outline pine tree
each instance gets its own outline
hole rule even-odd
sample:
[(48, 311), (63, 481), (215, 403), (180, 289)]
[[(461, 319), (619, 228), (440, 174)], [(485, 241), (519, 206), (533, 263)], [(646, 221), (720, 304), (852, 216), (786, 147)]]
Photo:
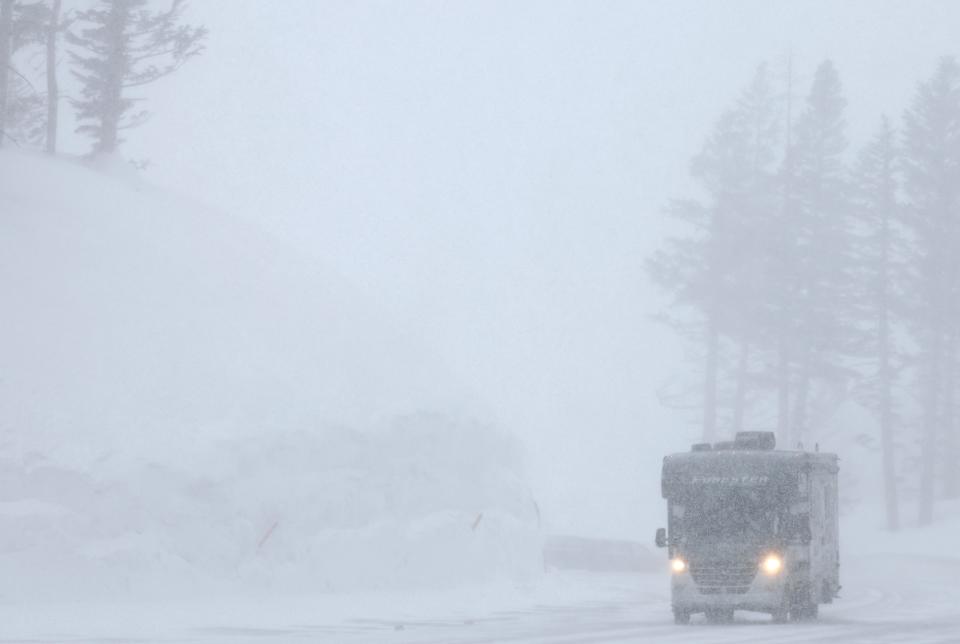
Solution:
[(202, 52), (207, 32), (205, 28), (180, 24), (185, 5), (184, 0), (173, 0), (168, 11), (153, 12), (147, 8), (148, 0), (100, 0), (95, 8), (79, 12), (76, 17), (83, 26), (78, 33), (68, 31), (67, 40), (81, 52), (70, 52), (75, 67), (74, 74), (82, 86), (80, 99), (73, 101), (81, 124), (77, 131), (93, 138), (93, 153), (112, 153), (121, 142), (119, 131), (142, 124), (149, 114), (144, 110), (132, 111), (139, 99), (129, 96), (129, 90), (151, 83), (177, 70), (187, 61)]
[(952, 57), (941, 59), (932, 79), (920, 85), (910, 108), (904, 114), (904, 187), (907, 200), (907, 219), (916, 242), (916, 254), (912, 263), (916, 279), (911, 290), (916, 296), (910, 312), (910, 322), (919, 347), (918, 366), (923, 414), (919, 522), (925, 524), (932, 522), (937, 467), (943, 471), (946, 494), (956, 496), (958, 460), (956, 436), (956, 373), (958, 357), (958, 326), (960, 322), (960, 217), (960, 67)]
[(860, 353), (869, 359), (876, 370), (866, 375), (862, 384), (869, 394), (864, 397), (867, 405), (876, 411), (880, 431), (882, 476), (888, 530), (898, 530), (900, 525), (894, 438), (894, 426), (897, 418), (894, 390), (897, 380), (897, 351), (894, 339), (894, 328), (898, 314), (903, 308), (903, 253), (907, 247), (898, 195), (898, 154), (894, 131), (885, 117), (879, 131), (871, 142), (862, 150), (853, 176), (855, 189), (853, 217), (857, 232), (858, 281), (861, 287), (858, 300), (861, 304), (865, 326)]
[(14, 64), (14, 57), (18, 50), (37, 41), (39, 18), (46, 9), (42, 1), (20, 2), (16, 0), (0, 0), (0, 146), (6, 140), (37, 139), (42, 118), (41, 112), (42, 98)]
[(11, 67), (14, 0), (0, 0), (0, 147), (2, 147), (7, 137), (10, 76), (9, 71)]
[(57, 142), (59, 118), (59, 103), (60, 99), (57, 72), (57, 47), (60, 34), (63, 28), (61, 21), (62, 0), (51, 0), (51, 4), (46, 22), (45, 45), (45, 62), (47, 93), (46, 98), (47, 111), (46, 118), (45, 149), (48, 154), (55, 154), (57, 149)]
[(728, 308), (727, 333), (737, 346), (731, 425), (732, 432), (743, 431), (746, 421), (748, 388), (751, 383), (763, 383), (763, 374), (751, 374), (751, 355), (763, 356), (770, 349), (769, 296), (772, 286), (767, 273), (770, 260), (764, 240), (769, 237), (772, 221), (769, 214), (777, 208), (776, 173), (783, 128), (779, 106), (766, 66), (762, 66), (742, 96), (738, 106), (743, 122), (741, 135), (747, 142), (741, 162), (747, 171), (741, 183), (740, 198), (735, 206), (739, 213), (737, 231), (731, 242), (731, 278), (736, 297)]
[(770, 298), (777, 308), (777, 345), (781, 367), (796, 384), (793, 400), (780, 398), (780, 416), (791, 418), (784, 442), (791, 446), (807, 438), (812, 388), (817, 379), (829, 387), (837, 387), (846, 378), (841, 356), (848, 350), (850, 319), (845, 313), (846, 290), (850, 282), (849, 234), (846, 229), (847, 189), (843, 156), (847, 146), (844, 115), (845, 102), (838, 74), (829, 60), (818, 67), (803, 111), (797, 120), (794, 143), (788, 151), (781, 178), (785, 197), (776, 232), (771, 236), (770, 245), (777, 293)]
[(777, 415), (776, 434), (783, 444), (789, 443), (791, 386), (791, 357), (788, 331), (791, 323), (788, 306), (789, 300), (787, 293), (779, 284), (786, 278), (785, 268), (789, 268), (789, 264), (781, 254), (787, 251), (792, 241), (786, 223), (790, 221), (794, 207), (793, 171), (792, 166), (793, 161), (795, 97), (795, 77), (792, 53), (788, 54), (786, 62), (784, 105), (785, 109), (783, 154), (778, 180), (779, 203), (775, 212), (779, 213), (774, 231), (767, 239), (771, 249), (771, 259), (768, 270), (774, 289), (769, 295), (768, 304), (771, 310), (771, 324), (775, 340), (775, 378), (777, 393)]
[[(702, 204), (694, 200), (677, 201), (667, 210), (670, 215), (691, 227), (691, 234), (668, 240), (666, 247), (651, 258), (648, 268), (653, 279), (674, 295), (674, 304), (695, 310), (700, 321), (700, 334), (704, 347), (702, 436), (705, 441), (715, 440), (717, 430), (718, 397), (722, 340), (726, 337), (740, 342), (743, 348), (750, 339), (748, 311), (755, 301), (754, 277), (758, 274), (756, 234), (757, 221), (763, 217), (769, 206), (764, 197), (769, 186), (774, 154), (774, 141), (777, 135), (776, 114), (766, 69), (762, 66), (735, 106), (722, 115), (700, 154), (692, 162), (691, 173), (709, 195), (709, 203)], [(737, 401), (742, 401), (742, 391), (738, 391)], [(742, 417), (742, 407), (733, 415)]]

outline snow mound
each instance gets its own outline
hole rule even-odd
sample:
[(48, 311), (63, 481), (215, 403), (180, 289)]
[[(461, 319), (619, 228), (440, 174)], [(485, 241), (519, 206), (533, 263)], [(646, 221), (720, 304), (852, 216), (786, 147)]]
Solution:
[(0, 461), (0, 597), (49, 599), (64, 596), (161, 596), (172, 592), (221, 590), (342, 591), (376, 588), (443, 587), (467, 581), (530, 578), (542, 568), (537, 508), (520, 476), (520, 463), (514, 442), (488, 428), (456, 423), (442, 416), (420, 414), (398, 419), (388, 427), (369, 432), (335, 429), (293, 432), (219, 441), (173, 454), (105, 454), (93, 462), (66, 464), (45, 457)]
[(5, 304), (0, 337), (0, 597), (154, 594), (224, 587), (321, 590), (442, 585), (483, 578), (532, 574), (541, 567), (538, 512), (525, 486), (517, 446), (509, 437), (474, 419), (470, 397), (414, 334), (400, 330), (333, 273), (302, 259), (248, 225), (157, 190), (112, 163), (99, 168), (5, 151), (0, 156), (0, 298)]

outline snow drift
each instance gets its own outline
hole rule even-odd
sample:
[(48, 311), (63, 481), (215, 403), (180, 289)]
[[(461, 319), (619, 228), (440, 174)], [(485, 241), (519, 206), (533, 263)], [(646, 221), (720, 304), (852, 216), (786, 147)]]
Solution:
[(81, 164), (7, 152), (0, 154), (0, 299), (5, 303), (0, 342), (0, 591), (4, 595), (157, 592), (178, 588), (239, 583), (259, 587), (332, 590), (376, 586), (436, 585), (497, 575), (528, 574), (540, 567), (537, 509), (525, 486), (517, 447), (509, 437), (474, 418), (470, 398), (414, 334), (397, 328), (336, 275), (298, 257), (249, 225), (154, 189), (118, 162), (94, 169)]

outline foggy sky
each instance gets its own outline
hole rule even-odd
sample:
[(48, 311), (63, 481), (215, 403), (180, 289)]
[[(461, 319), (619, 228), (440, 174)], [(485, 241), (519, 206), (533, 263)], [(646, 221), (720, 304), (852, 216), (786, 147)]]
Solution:
[(643, 259), (659, 244), (665, 225), (660, 210), (668, 198), (690, 193), (687, 166), (717, 117), (765, 59), (778, 74), (791, 53), (803, 93), (817, 62), (833, 58), (844, 82), (853, 149), (873, 130), (882, 112), (898, 118), (918, 82), (930, 74), (939, 55), (956, 52), (960, 2), (841, 2), (356, 2), (193, 0), (188, 16), (211, 29), (207, 53), (149, 91), (154, 118), (128, 135), (127, 156), (151, 160), (150, 180), (255, 222), (304, 252), (324, 260), (433, 346), (527, 445), (535, 492), (552, 515), (555, 529), (635, 535), (648, 525), (638, 506), (659, 508), (659, 461), (665, 450), (681, 448), (697, 436), (688, 418), (658, 406), (655, 391), (666, 379), (683, 370), (681, 344), (649, 318), (663, 305), (643, 275)]

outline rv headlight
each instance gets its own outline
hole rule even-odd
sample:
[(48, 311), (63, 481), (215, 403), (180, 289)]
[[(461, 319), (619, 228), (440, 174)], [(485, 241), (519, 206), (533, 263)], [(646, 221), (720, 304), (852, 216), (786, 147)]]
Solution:
[(761, 567), (765, 573), (772, 576), (778, 574), (781, 570), (783, 566), (783, 561), (777, 554), (769, 554), (762, 562)]
[(687, 563), (683, 558), (677, 557), (671, 560), (671, 568), (674, 573), (681, 573), (687, 571)]

